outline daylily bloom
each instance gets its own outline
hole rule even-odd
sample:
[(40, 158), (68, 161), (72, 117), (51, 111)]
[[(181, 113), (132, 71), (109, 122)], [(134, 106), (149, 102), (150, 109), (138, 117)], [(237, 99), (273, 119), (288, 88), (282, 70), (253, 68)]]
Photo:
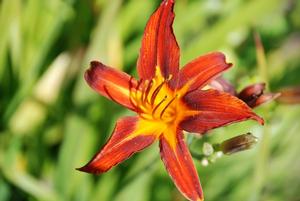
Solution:
[(91, 68), (85, 72), (85, 78), (88, 83), (95, 91), (137, 113), (137, 116), (127, 116), (118, 120), (112, 135), (108, 142), (94, 157), (90, 162), (78, 170), (96, 174), (105, 172), (114, 166), (120, 163), (135, 153), (142, 150), (151, 145), (154, 141), (159, 140), (161, 158), (169, 174), (180, 192), (188, 199), (194, 201), (203, 201), (203, 193), (193, 161), (184, 139), (183, 130), (190, 132), (202, 134), (209, 130), (235, 122), (251, 119), (263, 124), (263, 119), (258, 116), (241, 100), (227, 93), (212, 89), (208, 90), (201, 90), (213, 79), (232, 66), (230, 63), (226, 63), (224, 54), (217, 52), (211, 53), (197, 58), (179, 70), (179, 48), (174, 35), (172, 27), (174, 16), (173, 9), (175, 0), (164, 0), (147, 23), (142, 41), (142, 45), (137, 64), (137, 69), (140, 80), (138, 80), (127, 74), (96, 61), (91, 62)]
[(256, 83), (248, 86), (243, 89), (238, 93), (236, 91), (233, 85), (222, 77), (215, 78), (217, 79), (212, 80), (209, 86), (220, 91), (223, 91), (235, 96), (244, 101), (249, 107), (254, 108), (271, 101), (274, 100), (280, 96), (280, 93), (264, 93), (265, 87), (266, 89), (266, 84), (264, 83)]

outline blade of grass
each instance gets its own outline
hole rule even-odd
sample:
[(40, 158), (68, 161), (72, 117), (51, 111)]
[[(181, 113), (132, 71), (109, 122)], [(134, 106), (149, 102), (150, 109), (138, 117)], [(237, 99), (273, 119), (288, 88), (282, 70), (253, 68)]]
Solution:
[(64, 200), (71, 200), (72, 196), (77, 193), (76, 190), (81, 188), (85, 185), (89, 184), (91, 178), (88, 175), (75, 170), (78, 167), (86, 162), (85, 160), (92, 147), (94, 146), (95, 138), (94, 140), (95, 134), (89, 123), (81, 117), (76, 115), (71, 115), (66, 118), (66, 129), (64, 138), (59, 153), (59, 160), (57, 166), (55, 183), (55, 187)]
[(263, 1), (257, 0), (253, 0), (243, 4), (241, 8), (235, 12), (232, 12), (228, 17), (224, 18), (217, 23), (213, 26), (208, 28), (198, 37), (191, 41), (185, 50), (182, 59), (183, 64), (199, 55), (209, 51), (214, 51), (223, 46), (226, 42), (227, 36), (229, 32), (239, 27), (244, 26), (254, 25), (264, 16), (268, 13), (278, 8), (280, 4), (279, 3), (283, 0), (267, 0)]
[(11, 183), (30, 195), (34, 197), (38, 200), (45, 201), (62, 201), (56, 192), (48, 185), (46, 181), (39, 180), (28, 174), (24, 166), (24, 157), (21, 150), (22, 142), (19, 137), (15, 136), (11, 138), (9, 149), (5, 151), (4, 157), (1, 161), (0, 168), (5, 178)]
[[(18, 107), (21, 102), (30, 94), (38, 77), (44, 62), (46, 56), (51, 46), (57, 37), (63, 24), (72, 14), (70, 6), (59, 0), (51, 1), (50, 0), (46, 6), (44, 1), (34, 0), (30, 0), (24, 8), (24, 14), (21, 18), (25, 20), (21, 24), (21, 29), (24, 34), (24, 39), (22, 45), (23, 49), (21, 55), (22, 66), (18, 66), (18, 71), (21, 83), (20, 87), (8, 105), (4, 115), (4, 121), (8, 122), (12, 115)], [(57, 10), (61, 10), (57, 16)]]
[[(257, 153), (257, 158), (254, 176), (253, 192), (252, 197), (249, 199), (257, 201), (262, 199), (263, 192), (266, 182), (269, 177), (268, 171), (269, 167), (270, 153), (270, 149), (271, 133), (270, 129), (271, 125), (269, 123), (271, 118), (270, 113), (264, 112), (265, 123), (259, 149)], [(267, 88), (269, 83), (268, 80), (268, 68), (263, 44), (259, 35), (260, 34), (256, 32), (254, 35), (255, 40), (257, 60), (259, 69), (259, 75), (261, 76), (261, 80), (266, 83)], [(266, 105), (264, 108), (266, 112), (270, 110), (270, 105)]]

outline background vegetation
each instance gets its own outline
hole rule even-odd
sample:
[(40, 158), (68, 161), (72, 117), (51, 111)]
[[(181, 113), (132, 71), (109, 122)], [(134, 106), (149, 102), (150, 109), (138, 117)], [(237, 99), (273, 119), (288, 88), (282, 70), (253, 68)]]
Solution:
[[(0, 201), (160, 201), (180, 201), (185, 200), (177, 191), (164, 169), (159, 157), (158, 147), (154, 145), (103, 175), (94, 176), (74, 170), (88, 161), (95, 152), (103, 145), (110, 134), (117, 118), (129, 112), (93, 92), (84, 81), (83, 73), (91, 60), (98, 60), (121, 69), (131, 74), (136, 74), (135, 69), (141, 38), (147, 19), (159, 4), (159, 0), (23, 0), (0, 0)], [(225, 76), (240, 89), (251, 83), (266, 81), (271, 91), (277, 91), (283, 88), (300, 85), (300, 1), (293, 0), (177, 0), (174, 29), (181, 48), (181, 64), (207, 52), (217, 50), (223, 51), (235, 65)], [(205, 167), (204, 162), (195, 159), (207, 201), (218, 201), (222, 200), (235, 201), (300, 201), (300, 145), (300, 122), (300, 106), (273, 102), (257, 108), (256, 112), (265, 118), (266, 124), (264, 128), (251, 121), (214, 130), (201, 139), (193, 138), (191, 149), (201, 155), (203, 142), (218, 143), (229, 138), (249, 131), (259, 138), (259, 143), (251, 150), (219, 158), (209, 157), (210, 164)], [(253, 36), (255, 31), (259, 33), (266, 51), (266, 68), (259, 68)]]

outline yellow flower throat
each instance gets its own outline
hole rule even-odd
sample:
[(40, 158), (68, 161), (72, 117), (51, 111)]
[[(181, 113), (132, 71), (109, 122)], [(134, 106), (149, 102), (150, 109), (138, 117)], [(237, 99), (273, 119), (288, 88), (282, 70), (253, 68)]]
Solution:
[(171, 80), (172, 76), (171, 74), (168, 78), (164, 78), (159, 67), (156, 67), (155, 77), (151, 80), (140, 80), (135, 88), (131, 87), (130, 92), (130, 101), (134, 106), (137, 112), (142, 119), (153, 121), (163, 122), (167, 124), (173, 123), (179, 121), (183, 115), (185, 106), (181, 100), (182, 96), (187, 92), (185, 88), (175, 91), (174, 91), (169, 88), (168, 83)]

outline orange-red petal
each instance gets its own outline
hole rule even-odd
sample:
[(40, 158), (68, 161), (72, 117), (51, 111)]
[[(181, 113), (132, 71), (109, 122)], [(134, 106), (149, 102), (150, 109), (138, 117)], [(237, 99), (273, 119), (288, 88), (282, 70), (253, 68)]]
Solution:
[(181, 128), (189, 132), (204, 133), (209, 130), (215, 128), (237, 122), (249, 119), (255, 120), (262, 124), (264, 123), (263, 119), (254, 113), (244, 102), (237, 98), (227, 93), (210, 89), (212, 90), (197, 90), (190, 93), (185, 96), (183, 100), (190, 109), (191, 110), (195, 110), (200, 112), (197, 115), (188, 117), (180, 123)]
[(160, 147), (161, 157), (164, 164), (169, 174), (173, 180), (178, 189), (188, 200), (195, 201), (203, 201), (203, 194), (200, 182), (198, 176), (197, 172), (193, 163), (191, 155), (185, 143), (183, 138), (183, 134), (181, 130), (177, 130), (176, 142), (175, 146), (170, 143), (167, 138), (162, 135), (160, 141)]
[(172, 27), (174, 16), (173, 8), (174, 6), (174, 0), (164, 0), (161, 4), (159, 8), (153, 13), (148, 22), (145, 29), (141, 47), (140, 52), (139, 58), (137, 64), (137, 68), (140, 79), (151, 79), (155, 74), (155, 67), (159, 66), (164, 77), (167, 78), (170, 74), (177, 75), (179, 68), (179, 48), (174, 35)]
[(224, 71), (232, 66), (232, 64), (226, 62), (225, 55), (219, 52), (213, 52), (199, 57), (187, 64), (180, 70), (179, 74), (179, 78), (178, 87), (181, 87), (185, 85), (185, 84), (189, 84), (189, 91), (192, 91), (198, 88), (201, 88), (208, 84), (211, 81), (218, 76)]
[(93, 61), (90, 68), (85, 72), (85, 78), (88, 84), (96, 91), (102, 95), (128, 108), (133, 110), (134, 108), (130, 100), (130, 89), (135, 87), (137, 84), (136, 80), (127, 74), (123, 72), (113, 68), (106, 66), (98, 61)]
[(111, 137), (107, 143), (93, 158), (89, 163), (78, 170), (90, 173), (99, 174), (108, 171), (109, 169), (125, 160), (135, 153), (142, 150), (152, 144), (156, 138), (156, 136), (147, 134), (148, 135), (137, 135), (133, 134), (136, 130), (138, 122), (138, 117), (124, 117), (118, 121)]

